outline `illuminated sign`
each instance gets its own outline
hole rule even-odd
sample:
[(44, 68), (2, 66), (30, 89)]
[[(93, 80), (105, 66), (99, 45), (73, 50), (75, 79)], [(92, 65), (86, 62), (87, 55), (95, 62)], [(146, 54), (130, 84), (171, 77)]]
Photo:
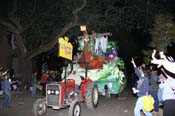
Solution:
[(80, 30), (82, 31), (86, 31), (86, 25), (82, 25), (81, 27), (80, 25)]
[(67, 41), (69, 40), (68, 37), (63, 37), (65, 38), (60, 37), (62, 38), (58, 38), (59, 48), (58, 52), (58, 56), (71, 60), (72, 60), (73, 48), (72, 44)]

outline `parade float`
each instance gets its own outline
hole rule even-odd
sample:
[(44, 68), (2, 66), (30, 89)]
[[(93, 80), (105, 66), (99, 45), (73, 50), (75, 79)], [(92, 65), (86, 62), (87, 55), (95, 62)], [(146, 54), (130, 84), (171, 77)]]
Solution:
[[(88, 77), (89, 78), (98, 85), (98, 89), (99, 93), (104, 95), (109, 98), (111, 94), (115, 94), (117, 95), (123, 91), (126, 85), (126, 78), (124, 73), (125, 67), (123, 60), (117, 55), (117, 47), (116, 42), (108, 40), (113, 35), (110, 33), (95, 33), (93, 31), (91, 35), (86, 34), (86, 33), (82, 36), (78, 36), (79, 48), (78, 47), (79, 51), (74, 57), (73, 64), (73, 68), (77, 73), (79, 75), (84, 78)], [(69, 64), (68, 69), (72, 68)], [(63, 74), (65, 73), (64, 71)]]

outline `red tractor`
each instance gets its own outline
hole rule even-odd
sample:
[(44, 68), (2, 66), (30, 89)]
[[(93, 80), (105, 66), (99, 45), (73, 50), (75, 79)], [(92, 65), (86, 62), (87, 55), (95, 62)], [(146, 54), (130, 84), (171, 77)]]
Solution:
[(69, 79), (64, 82), (51, 83), (46, 85), (46, 96), (45, 98), (41, 98), (36, 100), (33, 105), (33, 115), (36, 116), (43, 116), (46, 114), (47, 108), (48, 107), (50, 107), (57, 110), (64, 108), (69, 107), (69, 115), (67, 116), (80, 116), (81, 114), (81, 107), (80, 103), (84, 101), (85, 101), (86, 104), (88, 109), (94, 110), (97, 107), (98, 103), (98, 89), (97, 85), (88, 78), (86, 78), (81, 81), (81, 85), (79, 86), (79, 90), (78, 95), (75, 91), (76, 87), (75, 82), (75, 80)]
[[(66, 68), (65, 66), (65, 71), (64, 82), (59, 82), (51, 83), (46, 85), (46, 96), (45, 98), (41, 98), (36, 100), (33, 105), (33, 115), (36, 116), (43, 116), (46, 114), (47, 108), (48, 107), (50, 107), (57, 110), (64, 108), (69, 107), (69, 115), (67, 116), (80, 116), (81, 114), (81, 107), (80, 103), (84, 101), (86, 102), (87, 108), (92, 110), (96, 108), (98, 104), (98, 88), (96, 84), (91, 80), (88, 78), (87, 77), (87, 66), (88, 66), (87, 62), (78, 62), (81, 63), (85, 63), (86, 67), (86, 69), (85, 78), (79, 81), (82, 83), (77, 87), (77, 86), (74, 79), (66, 79)], [(68, 38), (66, 37), (64, 38), (60, 38), (58, 39), (59, 47), (59, 52), (58, 56), (59, 56), (66, 59), (72, 60), (72, 53), (73, 49), (72, 45), (68, 42)], [(65, 63), (67, 64), (66, 61), (65, 59)], [(78, 92), (76, 92), (77, 90), (78, 88)]]

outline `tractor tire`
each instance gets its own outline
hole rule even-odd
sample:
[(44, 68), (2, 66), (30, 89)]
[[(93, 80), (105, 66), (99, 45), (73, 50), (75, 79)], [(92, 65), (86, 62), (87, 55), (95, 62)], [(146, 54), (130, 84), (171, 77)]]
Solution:
[(71, 104), (69, 108), (69, 116), (80, 116), (81, 114), (81, 106), (79, 101), (78, 100), (74, 100)]
[(44, 116), (45, 115), (47, 111), (47, 107), (45, 103), (45, 100), (40, 98), (41, 99), (37, 99), (34, 103), (33, 105), (33, 109), (32, 112), (33, 110), (33, 115), (36, 116)]
[(90, 82), (87, 86), (86, 90), (85, 99), (86, 105), (88, 109), (93, 110), (97, 108), (99, 99), (98, 93), (98, 89), (97, 84), (96, 85), (93, 81), (91, 84)]

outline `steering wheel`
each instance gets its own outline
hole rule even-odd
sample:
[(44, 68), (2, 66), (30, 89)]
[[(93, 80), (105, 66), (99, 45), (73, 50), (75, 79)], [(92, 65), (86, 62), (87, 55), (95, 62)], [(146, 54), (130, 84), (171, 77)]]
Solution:
[(73, 79), (67, 79), (67, 81), (71, 82), (75, 82), (75, 80)]

